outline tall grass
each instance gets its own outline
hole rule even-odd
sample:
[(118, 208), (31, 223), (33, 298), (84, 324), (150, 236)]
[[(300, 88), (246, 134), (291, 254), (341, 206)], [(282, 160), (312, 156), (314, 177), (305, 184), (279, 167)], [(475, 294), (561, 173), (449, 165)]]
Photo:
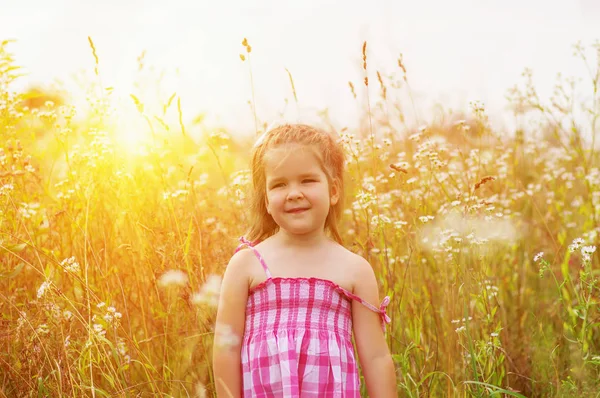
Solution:
[[(399, 396), (595, 396), (600, 389), (600, 335), (598, 245), (600, 198), (600, 172), (597, 155), (586, 142), (585, 130), (594, 141), (599, 111), (599, 57), (592, 63), (581, 45), (578, 53), (589, 68), (593, 95), (587, 106), (590, 126), (579, 126), (573, 117), (575, 100), (564, 86), (547, 106), (541, 101), (527, 73), (524, 84), (510, 91), (516, 114), (537, 112), (544, 124), (538, 129), (504, 136), (489, 125), (483, 105), (475, 103), (465, 121), (448, 115), (418, 130), (406, 127), (403, 107), (390, 93), (407, 88), (407, 73), (400, 58), (400, 79), (378, 76), (379, 95), (369, 99), (364, 128), (340, 132), (348, 157), (347, 207), (342, 227), (348, 247), (367, 258), (375, 268), (381, 291), (392, 297), (387, 338), (397, 367)], [(154, 139), (134, 151), (118, 143), (122, 130), (113, 114), (110, 95), (96, 78), (88, 112), (49, 102), (32, 109), (23, 106), (25, 98), (12, 89), (19, 72), (6, 41), (0, 47), (0, 390), (6, 396), (212, 396), (213, 386), (211, 364), (215, 303), (220, 275), (246, 225), (246, 197), (249, 184), (247, 147), (252, 138), (235, 138), (225, 131), (202, 131), (201, 140), (190, 138), (192, 126), (184, 126), (181, 110), (170, 109), (175, 97), (165, 98), (161, 114), (148, 114), (142, 97), (132, 96)], [(174, 113), (180, 125), (171, 128), (164, 115)], [(96, 58), (95, 76), (102, 75)], [(363, 46), (365, 78), (368, 73)]]

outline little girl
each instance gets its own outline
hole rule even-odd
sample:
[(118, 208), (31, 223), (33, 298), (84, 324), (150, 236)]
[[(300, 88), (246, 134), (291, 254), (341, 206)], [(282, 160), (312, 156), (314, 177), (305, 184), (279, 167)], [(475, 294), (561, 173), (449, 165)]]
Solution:
[[(391, 322), (385, 311), (390, 299), (386, 297), (379, 308), (370, 304), (378, 301), (378, 289), (373, 270), (367, 261), (343, 247), (337, 224), (342, 212), (344, 156), (342, 147), (331, 135), (306, 125), (285, 125), (273, 129), (264, 134), (254, 146), (252, 162), (253, 195), (252, 200), (253, 225), (231, 259), (224, 274), (215, 330), (216, 341), (213, 362), (216, 389), (219, 397), (360, 397), (360, 381), (352, 341), (353, 334), (369, 395), (376, 398), (396, 396), (395, 370), (384, 336), (385, 324)], [(241, 343), (218, 349), (219, 336), (233, 333)]]

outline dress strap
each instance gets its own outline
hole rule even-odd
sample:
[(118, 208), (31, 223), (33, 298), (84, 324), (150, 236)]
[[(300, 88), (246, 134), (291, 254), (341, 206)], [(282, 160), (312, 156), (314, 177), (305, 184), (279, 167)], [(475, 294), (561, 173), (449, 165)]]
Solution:
[(376, 307), (354, 294), (341, 287), (340, 288), (343, 293), (349, 298), (355, 300), (359, 302), (374, 312), (378, 313), (380, 315), (382, 326), (384, 333), (386, 329), (386, 324), (391, 323), (391, 318), (387, 314), (386, 309), (390, 302), (389, 296), (386, 296), (381, 303), (379, 308)]
[(245, 246), (246, 246), (252, 250), (259, 261), (264, 270), (267, 277), (267, 279), (272, 279), (272, 276), (263, 258), (256, 248), (254, 247), (254, 243), (246, 239), (243, 236), (238, 239), (242, 243), (236, 248), (235, 253), (236, 253), (240, 250)]

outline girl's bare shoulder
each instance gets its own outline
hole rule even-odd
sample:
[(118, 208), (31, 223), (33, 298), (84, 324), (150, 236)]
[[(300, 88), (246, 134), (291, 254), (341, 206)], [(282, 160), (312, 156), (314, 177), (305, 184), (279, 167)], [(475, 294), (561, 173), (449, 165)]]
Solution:
[(345, 270), (349, 271), (353, 274), (360, 274), (364, 275), (364, 273), (372, 269), (370, 263), (363, 257), (351, 251), (345, 247), (336, 243), (335, 245), (334, 254), (337, 258), (336, 259), (336, 263), (342, 265)]
[(231, 257), (227, 266), (227, 271), (231, 273), (235, 273), (239, 276), (248, 276), (249, 272), (248, 271), (251, 266), (255, 263), (258, 263), (258, 260), (252, 249), (248, 247), (242, 247), (235, 253)]

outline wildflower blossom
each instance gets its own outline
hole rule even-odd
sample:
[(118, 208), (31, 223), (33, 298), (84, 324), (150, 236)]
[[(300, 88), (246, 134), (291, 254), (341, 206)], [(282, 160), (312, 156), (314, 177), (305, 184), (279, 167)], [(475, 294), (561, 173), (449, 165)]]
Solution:
[(176, 285), (177, 286), (186, 286), (188, 279), (187, 274), (182, 271), (178, 270), (169, 270), (162, 275), (159, 280), (159, 285), (162, 286)]
[(541, 252), (537, 253), (534, 257), (534, 262), (538, 262), (539, 260), (543, 258), (544, 254), (544, 252)]
[(26, 203), (22, 203), (21, 207), (18, 209), (19, 215), (20, 213), (22, 217), (26, 218), (30, 218), (35, 215), (37, 214), (37, 210), (40, 206), (40, 204), (38, 203), (32, 203), (30, 204)]
[(232, 328), (228, 325), (223, 325), (220, 330), (220, 331), (216, 333), (215, 338), (215, 347), (221, 349), (226, 348), (233, 347), (239, 344), (241, 340), (239, 336), (233, 332)]
[(93, 327), (95, 333), (99, 336), (103, 336), (106, 334), (106, 330), (104, 330), (103, 326), (100, 324), (94, 324)]
[(39, 299), (43, 297), (47, 289), (49, 289), (51, 285), (51, 282), (47, 281), (46, 281), (42, 283), (37, 292), (37, 298)]
[(64, 272), (78, 273), (80, 270), (80, 266), (78, 262), (76, 261), (75, 257), (72, 256), (63, 260), (60, 264), (64, 269)]
[(206, 388), (203, 383), (198, 382), (195, 387), (196, 393), (196, 397), (199, 398), (206, 398), (207, 395)]
[(17, 322), (17, 329), (21, 329), (27, 320), (27, 313), (23, 311), (21, 311)]
[(71, 311), (65, 310), (64, 310), (62, 314), (63, 318), (67, 321), (70, 321), (73, 317), (73, 313)]
[(581, 248), (581, 252), (584, 254), (591, 254), (595, 252), (596, 251), (596, 247), (594, 246), (584, 246)]
[(2, 185), (4, 186), (0, 186), (0, 196), (7, 195), (12, 191), (14, 190), (14, 185), (10, 183), (6, 184)]
[(584, 242), (585, 241), (581, 238), (576, 238), (569, 247), (568, 246), (570, 252), (573, 252), (579, 249)]
[(581, 248), (582, 258), (584, 262), (590, 262), (591, 260), (591, 255), (596, 251), (596, 247), (594, 246), (584, 246)]
[(195, 304), (206, 304), (212, 307), (217, 307), (218, 305), (219, 298), (222, 280), (220, 276), (216, 275), (212, 275), (207, 278), (205, 284), (201, 288), (199, 293), (194, 294), (191, 301)]

